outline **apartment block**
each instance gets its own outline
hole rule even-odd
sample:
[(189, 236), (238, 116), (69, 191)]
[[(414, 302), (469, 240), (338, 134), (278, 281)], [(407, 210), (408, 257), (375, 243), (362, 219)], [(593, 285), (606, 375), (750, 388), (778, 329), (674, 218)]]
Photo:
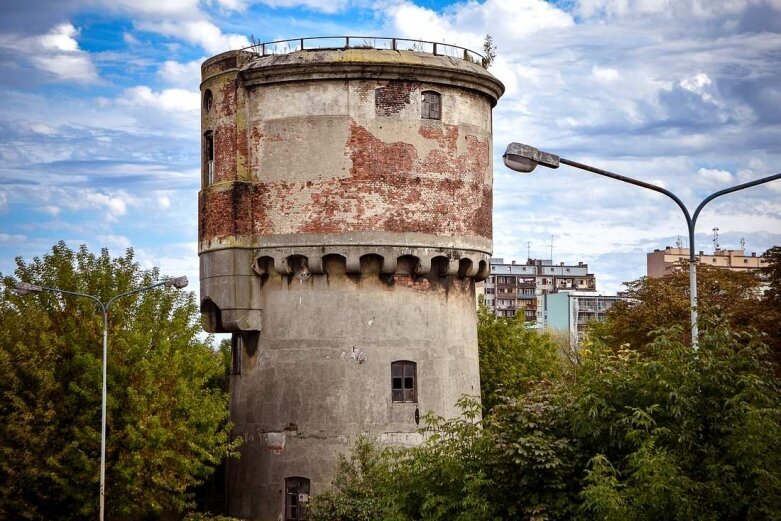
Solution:
[(546, 325), (546, 299), (548, 295), (563, 291), (596, 292), (596, 281), (594, 275), (588, 272), (588, 265), (582, 262), (575, 265), (568, 265), (564, 263), (554, 264), (548, 259), (529, 259), (523, 265), (512, 261), (506, 264), (503, 258), (490, 258), (490, 274), (485, 283), (484, 292), (485, 303), (497, 316), (512, 317), (519, 313), (524, 313), (524, 317), (527, 322), (533, 322), (539, 327)]
[[(753, 252), (749, 255), (742, 249), (724, 249), (718, 248), (711, 254), (706, 254), (700, 250), (696, 257), (699, 264), (706, 265), (737, 271), (755, 271), (765, 266), (767, 261)], [(689, 248), (671, 247), (667, 246), (664, 250), (657, 249), (647, 254), (647, 276), (652, 277), (661, 277), (669, 273), (673, 266), (689, 259)]]
[(583, 339), (586, 327), (591, 321), (604, 321), (607, 311), (622, 298), (615, 295), (596, 295), (592, 292), (569, 291), (547, 294), (547, 305), (548, 327), (566, 334), (572, 347), (577, 348)]

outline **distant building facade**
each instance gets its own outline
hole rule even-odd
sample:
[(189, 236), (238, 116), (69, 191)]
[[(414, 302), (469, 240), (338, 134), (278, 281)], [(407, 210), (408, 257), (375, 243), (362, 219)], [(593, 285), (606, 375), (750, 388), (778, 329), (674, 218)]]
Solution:
[(567, 265), (563, 263), (555, 265), (549, 259), (530, 259), (524, 264), (519, 264), (514, 261), (505, 263), (503, 258), (490, 258), (490, 274), (485, 283), (484, 292), (484, 303), (499, 317), (513, 317), (522, 312), (527, 322), (533, 322), (539, 327), (546, 325), (546, 299), (548, 295), (563, 291), (596, 292), (596, 280), (594, 275), (588, 272), (588, 265), (582, 262), (575, 265)]
[[(748, 256), (743, 249), (730, 250), (732, 249), (715, 249), (713, 254), (706, 254), (701, 250), (696, 257), (699, 264), (706, 265), (737, 271), (754, 271), (758, 270), (766, 265), (766, 260), (758, 256), (754, 251)], [(657, 249), (647, 254), (647, 276), (652, 277), (661, 277), (671, 272), (671, 268), (682, 261), (689, 261), (689, 248), (671, 247), (667, 246), (664, 250)]]
[(567, 334), (571, 348), (578, 347), (583, 339), (586, 327), (591, 321), (604, 321), (607, 311), (622, 297), (614, 295), (597, 295), (592, 292), (572, 291), (566, 291), (547, 295), (547, 323), (550, 328)]

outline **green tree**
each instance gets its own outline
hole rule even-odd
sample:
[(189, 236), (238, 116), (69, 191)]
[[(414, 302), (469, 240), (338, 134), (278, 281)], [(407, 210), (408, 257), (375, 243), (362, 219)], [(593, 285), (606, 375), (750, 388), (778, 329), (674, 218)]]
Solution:
[[(677, 339), (684, 343), (690, 343), (690, 305), (688, 268), (681, 264), (672, 273), (660, 278), (645, 277), (626, 283), (628, 300), (616, 303), (608, 313), (605, 322), (592, 324), (589, 329), (590, 336), (603, 342), (618, 346), (626, 344), (636, 349), (640, 349), (651, 341), (651, 333), (660, 329), (676, 328)], [(759, 288), (760, 280), (751, 273), (732, 271), (701, 264), (698, 268), (698, 309), (701, 320), (700, 329), (709, 327), (708, 317), (723, 317), (735, 331), (746, 331), (752, 328), (761, 327), (758, 320), (762, 307)]]
[(354, 442), (349, 457), (340, 454), (332, 489), (314, 497), (309, 507), (308, 518), (312, 521), (376, 521), (384, 518), (390, 508), (387, 491), (391, 484), (390, 459), (380, 451), (372, 440), (362, 436)]
[(761, 271), (767, 289), (762, 296), (760, 309), (756, 318), (757, 328), (766, 334), (765, 340), (769, 346), (771, 355), (776, 365), (776, 372), (781, 375), (781, 247), (775, 246), (765, 252), (762, 256), (767, 263)]
[(767, 284), (767, 290), (764, 295), (764, 299), (768, 302), (773, 303), (777, 306), (781, 306), (781, 246), (774, 246), (763, 253), (762, 257), (767, 264), (760, 270)]
[(481, 386), (481, 395), (484, 413), (505, 400), (505, 398), (521, 395), (533, 386), (538, 381), (557, 377), (562, 373), (563, 365), (559, 344), (550, 334), (538, 332), (526, 327), (521, 313), (512, 319), (497, 317), (486, 306), (481, 306), (478, 311), (478, 340)]
[[(18, 257), (14, 277), (3, 277), (3, 297), (0, 301), (0, 518), (29, 519), (92, 519), (98, 511), (102, 338), (102, 318), (91, 300), (48, 293), (18, 296), (11, 291), (18, 280), (100, 296), (102, 300), (133, 288), (145, 286), (160, 278), (157, 270), (141, 270), (130, 248), (123, 257), (111, 258), (107, 249), (93, 255), (85, 246), (74, 252), (61, 241), (47, 254), (28, 263)], [(220, 388), (223, 369), (220, 357), (199, 335), (198, 311), (193, 293), (160, 288), (116, 301), (110, 311), (107, 422), (107, 511), (110, 517), (136, 519), (167, 511), (181, 511), (192, 503), (192, 488), (208, 476), (216, 464), (231, 451), (225, 392)]]

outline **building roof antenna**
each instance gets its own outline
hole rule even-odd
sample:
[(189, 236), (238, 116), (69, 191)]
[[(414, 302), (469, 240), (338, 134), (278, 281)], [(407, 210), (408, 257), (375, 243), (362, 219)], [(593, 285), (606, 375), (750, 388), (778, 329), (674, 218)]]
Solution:
[(553, 264), (553, 256), (554, 240), (557, 236), (551, 233), (550, 238), (550, 260), (552, 266)]
[(719, 238), (719, 227), (715, 227), (711, 230), (713, 230), (713, 235), (714, 253), (720, 249)]

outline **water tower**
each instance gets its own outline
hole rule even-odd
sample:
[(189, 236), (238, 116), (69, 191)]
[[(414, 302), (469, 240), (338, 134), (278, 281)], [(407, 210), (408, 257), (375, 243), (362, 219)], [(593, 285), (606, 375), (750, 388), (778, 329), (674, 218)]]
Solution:
[(451, 46), (401, 40), (343, 38), (330, 49), (307, 49), (325, 42), (305, 39), (224, 53), (207, 60), (202, 67), (202, 189), (199, 195), (199, 239), (201, 306), (207, 330), (233, 334), (230, 410), (235, 434), (245, 439), (240, 460), (230, 462), (227, 471), (228, 514), (259, 520), (304, 519), (307, 496), (326, 489), (337, 457), (362, 432), (386, 444), (419, 444), (419, 415), (430, 410), (447, 417), (459, 414), (454, 404), (463, 394), (479, 394), (474, 282), (487, 278), (492, 244), (492, 109), (505, 87), (480, 64), (477, 54)]

